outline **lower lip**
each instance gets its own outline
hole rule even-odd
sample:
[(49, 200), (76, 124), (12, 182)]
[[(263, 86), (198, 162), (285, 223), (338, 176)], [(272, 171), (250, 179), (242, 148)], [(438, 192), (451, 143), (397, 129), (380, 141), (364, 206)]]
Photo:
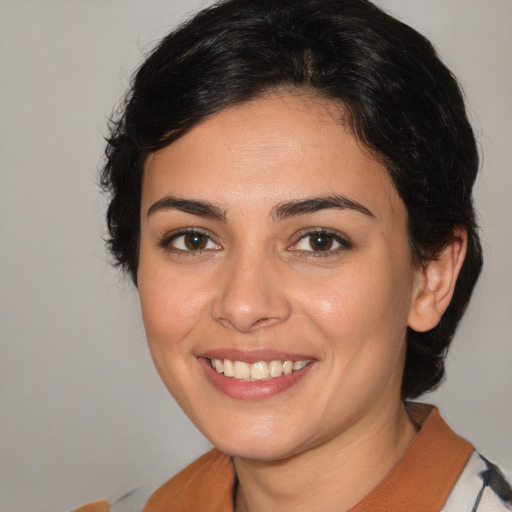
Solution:
[(238, 380), (234, 378), (227, 377), (219, 373), (212, 368), (210, 360), (203, 358), (197, 358), (205, 372), (207, 378), (214, 387), (231, 398), (250, 400), (258, 400), (273, 397), (297, 385), (309, 372), (314, 365), (314, 361), (305, 367), (288, 375), (284, 375), (267, 380), (259, 381), (250, 381)]

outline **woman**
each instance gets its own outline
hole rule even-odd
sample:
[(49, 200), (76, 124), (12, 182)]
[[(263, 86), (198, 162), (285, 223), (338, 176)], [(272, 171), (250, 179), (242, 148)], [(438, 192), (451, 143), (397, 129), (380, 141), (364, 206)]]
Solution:
[(375, 510), (506, 510), (512, 506), (512, 494), (500, 471), (448, 428), (435, 408), (407, 402), (436, 387), (443, 376), (445, 355), (483, 264), (471, 194), (478, 167), (478, 153), (458, 84), (425, 38), (364, 0), (280, 1), (227, 0), (205, 10), (163, 40), (137, 72), (124, 109), (112, 127), (102, 182), (111, 195), (108, 217), (111, 253), (138, 287), (149, 348), (163, 382), (195, 425), (216, 447), (163, 486), (150, 499), (144, 511)]

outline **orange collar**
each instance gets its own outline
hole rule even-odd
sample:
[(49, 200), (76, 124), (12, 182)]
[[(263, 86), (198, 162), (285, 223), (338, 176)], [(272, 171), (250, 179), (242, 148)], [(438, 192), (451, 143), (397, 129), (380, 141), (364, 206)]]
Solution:
[[(421, 430), (410, 445), (405, 455), (375, 489), (348, 512), (357, 512), (437, 512), (442, 508), (473, 450), (471, 445), (452, 431), (444, 421), (435, 407), (419, 403), (409, 403), (406, 408), (412, 420)], [(142, 512), (233, 512), (233, 495), (236, 478), (230, 457), (214, 449), (198, 459), (157, 490), (152, 496)]]
[(379, 485), (348, 512), (408, 512), (439, 512), (443, 506), (471, 454), (474, 450), (471, 444), (453, 432), (441, 417), (437, 408), (426, 404), (416, 403), (407, 403), (407, 411), (414, 424), (421, 429), (408, 448), (406, 453)]

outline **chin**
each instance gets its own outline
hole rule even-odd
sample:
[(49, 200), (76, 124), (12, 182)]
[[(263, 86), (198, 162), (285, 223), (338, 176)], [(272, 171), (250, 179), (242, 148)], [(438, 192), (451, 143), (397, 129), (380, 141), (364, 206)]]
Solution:
[(221, 435), (217, 435), (210, 437), (211, 442), (222, 452), (234, 457), (251, 460), (272, 461), (282, 460), (294, 455), (304, 450), (305, 445), (304, 440), (294, 436), (290, 429), (279, 428), (275, 429), (262, 427), (250, 430), (238, 428), (235, 430), (226, 431)]
[(248, 460), (252, 460), (269, 462), (283, 460), (292, 456), (300, 450), (291, 450), (289, 446), (283, 446), (279, 443), (262, 443), (256, 440), (251, 441), (246, 441), (242, 443), (227, 442), (214, 445), (221, 451), (232, 457)]

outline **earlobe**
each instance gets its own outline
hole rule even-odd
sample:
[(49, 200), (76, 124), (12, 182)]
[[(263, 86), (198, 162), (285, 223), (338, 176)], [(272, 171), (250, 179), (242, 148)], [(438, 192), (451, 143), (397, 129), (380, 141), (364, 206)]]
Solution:
[(465, 258), (467, 245), (467, 234), (464, 228), (456, 228), (453, 240), (446, 246), (438, 257), (424, 263), (418, 271), (418, 280), (415, 288), (408, 319), (408, 326), (412, 329), (419, 332), (425, 332), (435, 327), (448, 307), (452, 298), (459, 273)]

